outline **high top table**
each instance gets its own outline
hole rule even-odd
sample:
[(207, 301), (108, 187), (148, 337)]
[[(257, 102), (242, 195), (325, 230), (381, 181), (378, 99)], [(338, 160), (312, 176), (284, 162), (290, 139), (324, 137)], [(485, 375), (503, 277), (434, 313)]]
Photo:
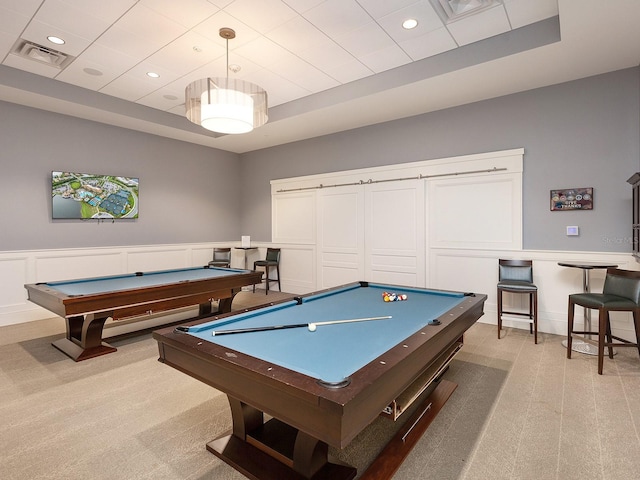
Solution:
[[(596, 269), (602, 269), (615, 268), (619, 265), (610, 263), (596, 262), (571, 261), (569, 262), (558, 262), (559, 266), (582, 269), (583, 279), (583, 293), (590, 293), (590, 271)], [(597, 347), (580, 340), (574, 340), (572, 343), (572, 350), (581, 353), (589, 355), (597, 355), (598, 353)], [(584, 311), (585, 327), (585, 331), (591, 331), (591, 310), (585, 307)], [(562, 344), (566, 349), (568, 341), (567, 340), (563, 340)]]
[(244, 260), (244, 269), (247, 270), (248, 268), (248, 262), (247, 255), (249, 250), (255, 250), (259, 247), (234, 247), (234, 249), (243, 250)]

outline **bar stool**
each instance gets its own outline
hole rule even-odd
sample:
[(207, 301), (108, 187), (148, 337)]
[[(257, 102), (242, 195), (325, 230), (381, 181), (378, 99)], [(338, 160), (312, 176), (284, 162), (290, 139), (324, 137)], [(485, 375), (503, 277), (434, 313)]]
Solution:
[[(505, 314), (526, 317), (530, 327), (530, 333), (534, 333), (534, 341), (537, 345), (537, 286), (533, 283), (532, 260), (519, 260), (499, 259), (499, 281), (497, 285), (498, 321), (498, 339), (500, 339), (500, 334), (502, 327), (502, 315)], [(503, 300), (502, 296), (504, 292), (529, 295), (529, 308), (528, 313), (503, 310)]]
[(208, 262), (208, 266), (229, 268), (231, 260), (231, 248), (214, 248), (213, 253), (213, 257), (212, 261)]
[[(632, 271), (613, 268), (608, 268), (602, 293), (581, 293), (569, 295), (568, 314), (567, 358), (571, 358), (573, 335), (598, 335), (597, 342), (588, 338), (579, 337), (582, 341), (598, 346), (598, 374), (602, 375), (603, 370), (604, 348), (607, 347), (609, 358), (613, 359), (613, 347), (637, 347), (640, 355), (640, 271)], [(624, 311), (632, 313), (636, 338), (636, 343), (613, 335), (611, 329), (609, 313), (612, 311)], [(599, 311), (598, 332), (588, 331), (574, 331), (574, 316), (575, 304), (590, 309), (595, 309)], [(612, 340), (618, 340), (617, 344)]]
[[(281, 249), (277, 248), (267, 248), (267, 251), (265, 260), (259, 260), (254, 262), (254, 271), (259, 267), (263, 267), (265, 270), (265, 278), (263, 281), (266, 285), (266, 294), (268, 294), (270, 282), (277, 282), (279, 290), (281, 291), (279, 267), (279, 264)], [(275, 267), (276, 270), (277, 278), (273, 280), (270, 276), (270, 270)], [(253, 286), (253, 292), (255, 292), (255, 283)]]

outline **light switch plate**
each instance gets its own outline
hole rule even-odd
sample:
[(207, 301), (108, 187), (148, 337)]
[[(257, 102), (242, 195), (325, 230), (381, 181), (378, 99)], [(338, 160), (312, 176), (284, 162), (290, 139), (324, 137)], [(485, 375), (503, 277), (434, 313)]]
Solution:
[(577, 226), (567, 226), (566, 229), (566, 235), (569, 236), (578, 236), (579, 234), (579, 227)]

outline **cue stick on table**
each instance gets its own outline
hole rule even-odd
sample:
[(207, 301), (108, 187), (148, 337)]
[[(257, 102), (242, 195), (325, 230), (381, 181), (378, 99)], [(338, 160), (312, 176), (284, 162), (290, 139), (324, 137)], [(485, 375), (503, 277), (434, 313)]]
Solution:
[(265, 331), (286, 329), (307, 327), (311, 332), (315, 331), (317, 326), (360, 322), (387, 319), (393, 318), (391, 316), (382, 316), (378, 317), (371, 317), (340, 320), (335, 320), (319, 322), (304, 323), (287, 325), (282, 325), (258, 327), (213, 331), (211, 336), (217, 336), (227, 334), (247, 333)]

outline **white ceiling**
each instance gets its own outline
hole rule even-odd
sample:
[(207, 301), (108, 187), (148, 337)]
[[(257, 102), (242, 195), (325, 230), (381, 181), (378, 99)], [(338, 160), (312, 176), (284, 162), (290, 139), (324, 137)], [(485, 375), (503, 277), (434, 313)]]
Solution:
[[(640, 0), (498, 0), (498, 5), (447, 24), (439, 15), (439, 0), (0, 0), (0, 99), (240, 153), (422, 113), (638, 65), (640, 61)], [(184, 118), (184, 87), (198, 78), (226, 75), (226, 46), (218, 32), (221, 27), (232, 27), (238, 36), (229, 42), (229, 63), (242, 66), (240, 72), (228, 74), (259, 85), (269, 94), (269, 123), (248, 134), (219, 136), (192, 124)], [(11, 53), (21, 38), (74, 57), (68, 65), (58, 68)], [(418, 19), (418, 28), (404, 31), (401, 22), (410, 17)], [(46, 40), (51, 34), (67, 41), (59, 47)], [(146, 72), (157, 72), (161, 77), (152, 80)]]

